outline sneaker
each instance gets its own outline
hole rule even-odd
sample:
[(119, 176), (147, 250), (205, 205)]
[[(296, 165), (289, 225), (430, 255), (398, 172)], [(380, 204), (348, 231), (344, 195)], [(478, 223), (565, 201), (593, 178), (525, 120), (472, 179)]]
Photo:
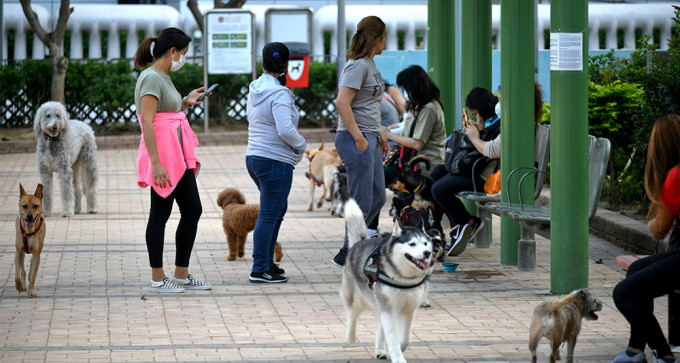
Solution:
[(340, 249), (338, 253), (336, 255), (332, 260), (333, 264), (334, 264), (339, 267), (343, 267), (345, 263), (346, 259), (346, 255), (347, 251), (344, 249)]
[(275, 274), (279, 275), (283, 275), (285, 274), (285, 270), (281, 268), (280, 268), (278, 264), (274, 264), (270, 267), (270, 271), (274, 273)]
[[(678, 361), (674, 359), (668, 358), (659, 358), (656, 350), (652, 350), (652, 354), (654, 358), (653, 363), (677, 363)], [(645, 353), (640, 353), (643, 354)]]
[(190, 273), (186, 279), (181, 279), (173, 278), (174, 283), (182, 287), (187, 290), (211, 290), (211, 285), (195, 279)]
[(644, 352), (638, 353), (632, 356), (631, 356), (627, 353), (629, 353), (627, 349), (625, 349), (618, 354), (611, 363), (643, 363), (647, 362)]
[(478, 217), (474, 216), (472, 217), (474, 221), (472, 225), (472, 231), (470, 235), (469, 240), (473, 239), (477, 233), (483, 229), (484, 225), (485, 225), (484, 220)]
[(470, 238), (472, 231), (472, 226), (468, 224), (464, 224), (456, 230), (456, 234), (455, 238), (452, 230), (451, 241), (451, 246), (447, 252), (447, 256), (456, 256), (462, 253), (465, 249)]
[(168, 293), (181, 293), (185, 291), (185, 288), (174, 283), (170, 278), (166, 277), (160, 282), (158, 282), (151, 280), (149, 288), (149, 292)]
[(280, 283), (287, 282), (288, 278), (284, 276), (276, 274), (270, 270), (260, 273), (251, 273), (248, 280), (252, 283)]

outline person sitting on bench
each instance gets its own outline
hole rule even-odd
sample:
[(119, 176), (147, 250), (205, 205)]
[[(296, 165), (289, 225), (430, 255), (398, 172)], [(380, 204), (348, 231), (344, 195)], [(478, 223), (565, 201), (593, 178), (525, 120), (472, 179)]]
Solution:
[(626, 278), (614, 287), (613, 298), (616, 306), (630, 324), (631, 329), (628, 347), (614, 358), (612, 363), (635, 362), (646, 362), (644, 351), (646, 344), (652, 349), (655, 363), (676, 362), (659, 324), (653, 313), (655, 298), (669, 294), (680, 288), (680, 281), (677, 277), (680, 273), (680, 249), (677, 244), (680, 233), (677, 228), (677, 223), (680, 212), (680, 115), (666, 115), (656, 121), (650, 136), (644, 182), (647, 195), (652, 203), (648, 216), (652, 218), (648, 225), (649, 232), (658, 240), (665, 238), (676, 220), (676, 226), (673, 230), (668, 251), (637, 260), (631, 264), (627, 271)]

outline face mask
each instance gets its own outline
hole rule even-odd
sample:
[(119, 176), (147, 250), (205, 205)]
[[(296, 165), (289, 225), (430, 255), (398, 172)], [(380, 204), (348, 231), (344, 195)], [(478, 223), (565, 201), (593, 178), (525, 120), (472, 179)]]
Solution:
[(500, 102), (498, 103), (497, 103), (495, 107), (495, 111), (496, 115), (498, 115), (500, 118), (501, 112), (501, 106)]
[(179, 70), (180, 70), (185, 63), (186, 61), (186, 55), (180, 53), (179, 61), (175, 61), (173, 56), (170, 72), (171, 71), (175, 72)]

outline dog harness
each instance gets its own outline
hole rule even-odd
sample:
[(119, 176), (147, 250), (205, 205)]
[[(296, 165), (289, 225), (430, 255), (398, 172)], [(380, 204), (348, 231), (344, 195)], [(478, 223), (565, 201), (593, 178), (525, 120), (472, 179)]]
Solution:
[(377, 281), (393, 288), (406, 289), (414, 288), (419, 286), (427, 280), (428, 276), (416, 284), (410, 285), (403, 285), (381, 271), (378, 262), (380, 258), (380, 246), (377, 246), (371, 253), (365, 263), (363, 269), (364, 274), (368, 279), (369, 288), (372, 289), (374, 285)]
[(43, 221), (43, 217), (41, 214), (37, 228), (36, 227), (32, 233), (26, 233), (25, 229), (24, 231), (23, 224), (19, 222), (20, 228), (20, 229), (23, 239), (24, 250), (26, 254), (30, 254), (29, 249), (28, 242), (27, 238), (35, 234), (42, 228)]
[(309, 172), (305, 172), (305, 176), (309, 179), (316, 183), (319, 187), (323, 185), (323, 183), (318, 181), (314, 176), (312, 172), (311, 171), (311, 164), (310, 166), (310, 170)]

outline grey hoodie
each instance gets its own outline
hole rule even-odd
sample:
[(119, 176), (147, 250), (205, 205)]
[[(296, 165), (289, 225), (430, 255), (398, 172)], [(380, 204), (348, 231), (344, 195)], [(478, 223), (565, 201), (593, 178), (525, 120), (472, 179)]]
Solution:
[(292, 92), (286, 87), (281, 85), (277, 79), (265, 73), (256, 80), (250, 83), (247, 101), (247, 118), (249, 123), (248, 132), (248, 144), (246, 156), (258, 156), (288, 163), (294, 166), (302, 160), (306, 146), (306, 141), (298, 132), (299, 112), (295, 104)]

